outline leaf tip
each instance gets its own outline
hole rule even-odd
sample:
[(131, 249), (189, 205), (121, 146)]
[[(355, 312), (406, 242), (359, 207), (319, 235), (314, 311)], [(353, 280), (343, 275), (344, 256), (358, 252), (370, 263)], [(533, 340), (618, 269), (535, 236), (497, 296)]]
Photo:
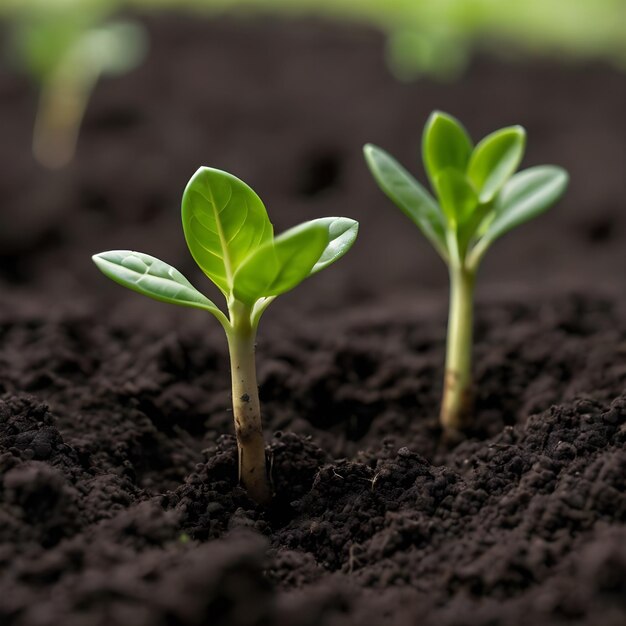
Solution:
[(560, 166), (554, 165), (550, 167), (552, 167), (556, 175), (560, 177), (562, 181), (566, 184), (569, 183), (570, 177), (569, 172), (564, 168)]
[(456, 126), (462, 127), (460, 121), (452, 115), (441, 110), (436, 109), (432, 111), (427, 119), (425, 126), (425, 131), (431, 128), (436, 125), (443, 123), (450, 123)]
[(363, 146), (363, 152), (365, 161), (376, 181), (380, 175), (380, 171), (383, 166), (383, 162), (386, 156), (387, 156), (385, 152), (375, 145), (370, 143), (368, 143)]
[(185, 188), (185, 192), (193, 186), (196, 181), (208, 175), (215, 174), (222, 176), (228, 176), (228, 173), (222, 170), (204, 165), (202, 165), (196, 169), (196, 170), (190, 178)]
[(527, 136), (526, 130), (523, 126), (519, 125), (513, 125), (507, 129), (511, 134), (516, 136), (521, 142), (525, 144)]
[[(336, 223), (340, 224), (340, 227), (345, 225), (345, 228), (340, 228), (344, 234), (349, 232), (351, 233), (350, 240), (352, 242), (355, 240), (359, 230), (359, 222), (351, 218), (336, 218)], [(331, 228), (331, 235), (334, 235)]]
[(214, 168), (204, 165), (202, 165), (197, 168), (192, 177), (194, 177), (200, 174), (205, 172), (214, 170)]
[(438, 110), (433, 110), (428, 117), (424, 126), (422, 135), (422, 139), (423, 145), (426, 141), (427, 137), (435, 126), (443, 120), (446, 114), (442, 111)]
[(570, 181), (570, 176), (568, 171), (564, 167), (554, 165), (549, 167), (551, 167), (554, 173), (557, 185), (559, 189), (559, 196), (563, 194), (566, 190), (569, 185)]
[(444, 118), (449, 117), (444, 111), (437, 109), (436, 109), (432, 111), (427, 119), (427, 124), (436, 122), (438, 120)]
[(94, 262), (96, 266), (100, 268), (106, 261), (106, 256), (107, 252), (101, 252), (91, 256), (92, 261)]
[(378, 147), (371, 143), (366, 143), (363, 147), (363, 153), (365, 158), (368, 163), (372, 163), (374, 159), (376, 154), (379, 150)]

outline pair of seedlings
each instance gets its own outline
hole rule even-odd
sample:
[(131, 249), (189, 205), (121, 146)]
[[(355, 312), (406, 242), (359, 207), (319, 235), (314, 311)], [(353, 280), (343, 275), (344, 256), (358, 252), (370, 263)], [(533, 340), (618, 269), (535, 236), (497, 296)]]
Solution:
[[(101, 271), (119, 284), (160, 301), (203, 309), (213, 314), (225, 329), (230, 354), (234, 418), (239, 454), (239, 479), (252, 499), (263, 504), (271, 497), (266, 471), (265, 451), (255, 367), (255, 339), (260, 318), (273, 300), (345, 255), (357, 237), (358, 222), (347, 218), (335, 217), (310, 220), (275, 237), (264, 205), (254, 191), (239, 179), (223, 171), (202, 167), (194, 174), (183, 193), (182, 220), (185, 239), (195, 261), (226, 298), (228, 316), (173, 267), (149, 255), (125, 250), (104, 252), (92, 257)], [(435, 111), (427, 122), (423, 136), (423, 162), (435, 196), (431, 194), (388, 154), (372, 144), (364, 147), (366, 161), (380, 188), (423, 232), (449, 267), (451, 289), (444, 389), (440, 418), (444, 430), (460, 430), (468, 424), (472, 410), (472, 359), (473, 296), (477, 269), (489, 245), (504, 233), (548, 209), (563, 194), (569, 178), (563, 169), (553, 166), (534, 167), (515, 174), (524, 153), (525, 131), (517, 125), (491, 133), (475, 146), (463, 126), (451, 116)]]

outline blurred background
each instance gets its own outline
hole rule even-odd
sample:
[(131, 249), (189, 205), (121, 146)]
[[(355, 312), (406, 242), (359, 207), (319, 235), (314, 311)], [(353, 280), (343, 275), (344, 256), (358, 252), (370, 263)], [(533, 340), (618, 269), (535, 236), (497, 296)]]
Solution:
[[(480, 288), (483, 294), (528, 294), (576, 289), (623, 293), (626, 262), (626, 0), (509, 0), (4, 0), (0, 0), (0, 283), (6, 302), (35, 301), (48, 310), (78, 302), (117, 303), (136, 296), (109, 284), (92, 266), (89, 255), (110, 248), (133, 248), (158, 256), (178, 267), (200, 288), (214, 294), (187, 252), (180, 227), (179, 202), (186, 181), (201, 163), (228, 170), (248, 182), (262, 197), (278, 231), (306, 219), (326, 215), (351, 215), (363, 224), (356, 248), (339, 264), (276, 304), (284, 310), (322, 310), (407, 296), (446, 298), (446, 270), (420, 233), (379, 193), (364, 164), (360, 148), (369, 141), (386, 148), (423, 181), (419, 155), (421, 129), (432, 108), (444, 109), (462, 120), (475, 140), (504, 125), (522, 123), (530, 134), (524, 166), (555, 162), (569, 169), (573, 181), (565, 199), (546, 216), (508, 235), (486, 256)], [(153, 303), (136, 304), (154, 313)]]

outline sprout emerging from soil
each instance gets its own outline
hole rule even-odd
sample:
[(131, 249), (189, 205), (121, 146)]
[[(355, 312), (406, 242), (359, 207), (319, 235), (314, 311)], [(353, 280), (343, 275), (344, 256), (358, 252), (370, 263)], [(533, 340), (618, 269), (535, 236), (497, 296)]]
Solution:
[(13, 42), (18, 62), (40, 83), (40, 99), (33, 131), (33, 154), (42, 165), (54, 169), (67, 165), (74, 156), (79, 130), (90, 96), (100, 77), (122, 75), (134, 69), (144, 59), (148, 39), (142, 26), (129, 20), (103, 20), (98, 10), (78, 10), (73, 14), (51, 9), (21, 21), (15, 27)]
[(357, 236), (358, 222), (340, 217), (320, 218), (300, 224), (276, 237), (262, 201), (250, 187), (232, 174), (202, 166), (189, 181), (182, 198), (182, 223), (187, 244), (194, 259), (205, 274), (219, 289), (226, 299), (228, 315), (201, 293), (175, 268), (149, 255), (125, 250), (102, 252), (92, 259), (106, 276), (126, 287), (160, 301), (206, 310), (216, 317), (225, 330), (230, 354), (234, 418), (239, 454), (239, 479), (251, 497), (259, 503), (266, 503), (271, 496), (266, 473), (265, 451), (255, 365), (255, 340), (260, 317), (274, 299), (339, 259), (349, 250)]
[(522, 159), (525, 147), (525, 130), (519, 126), (506, 127), (491, 134), (474, 146), (465, 128), (452, 116), (436, 111), (431, 114), (423, 131), (422, 152), (424, 166), (437, 200), (396, 161), (388, 153), (373, 145), (364, 146), (366, 161), (376, 181), (385, 194), (416, 224), (448, 265), (450, 280), (450, 297), (444, 391), (440, 416), (442, 426), (449, 431), (459, 430), (468, 425), (473, 409), (472, 349), (474, 287), (478, 267), (488, 247), (498, 238), (510, 230), (544, 212), (560, 198), (568, 185), (568, 175), (562, 168), (548, 165), (533, 167), (514, 174)]

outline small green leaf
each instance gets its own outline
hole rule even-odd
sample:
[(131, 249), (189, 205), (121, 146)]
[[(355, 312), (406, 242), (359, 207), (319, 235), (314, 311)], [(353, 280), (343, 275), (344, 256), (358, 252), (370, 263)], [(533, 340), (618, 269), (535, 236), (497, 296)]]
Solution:
[(191, 284), (178, 270), (166, 263), (152, 256), (138, 252), (126, 250), (114, 250), (96, 254), (92, 258), (97, 267), (108, 277), (123, 286), (154, 299), (164, 302), (208, 310), (214, 313), (219, 310), (215, 304), (194, 288)]
[(192, 256), (204, 272), (220, 289), (227, 297), (232, 290), (234, 275), (241, 264), (254, 250), (272, 240), (273, 230), (263, 203), (254, 191), (242, 181), (229, 173), (208, 167), (201, 167), (190, 180), (183, 194), (182, 207), (182, 220), (185, 237)]
[(439, 173), (436, 178), (435, 182), (441, 207), (448, 220), (448, 223), (453, 227), (464, 223), (476, 208), (478, 204), (478, 198), (473, 188), (467, 180), (465, 175), (451, 168), (447, 168)]
[(373, 176), (381, 189), (420, 229), (437, 250), (444, 260), (448, 259), (443, 215), (439, 207), (428, 191), (413, 178), (396, 160), (383, 150), (368, 143), (364, 148), (365, 159)]
[(458, 120), (447, 114), (435, 110), (430, 116), (424, 128), (422, 142), (422, 154), (424, 166), (434, 188), (436, 179), (442, 171), (451, 168), (461, 173), (465, 173), (472, 152), (473, 144), (467, 132)]
[(311, 274), (314, 266), (320, 259), (329, 244), (329, 231), (327, 225), (319, 224), (314, 220), (295, 227), (283, 233), (271, 242), (257, 249), (242, 263), (234, 277), (234, 293), (236, 298), (244, 302), (253, 303), (263, 297), (276, 296), (291, 290)]
[(512, 177), (497, 197), (494, 208), (495, 215), (486, 232), (479, 242), (481, 251), (485, 250), (492, 242), (513, 228), (543, 213), (562, 196), (567, 187), (569, 177), (565, 170), (556, 166), (537, 166), (522, 171)]
[(481, 202), (485, 203), (491, 201), (506, 182), (513, 174), (521, 162), (525, 147), (525, 130), (520, 126), (513, 126), (496, 131), (484, 138), (476, 147), (471, 156), (467, 171), (468, 177), (478, 193)]
[(147, 36), (142, 26), (133, 22), (119, 20), (104, 24), (85, 33), (81, 39), (76, 50), (83, 64), (90, 63), (95, 67), (99, 65), (102, 72), (111, 76), (121, 75), (130, 71), (139, 65), (145, 57), (147, 52)]
[(329, 242), (320, 257), (311, 270), (311, 274), (315, 274), (341, 258), (352, 246), (357, 237), (359, 225), (356, 221), (348, 218), (340, 217), (329, 217), (313, 220), (310, 223), (318, 224), (324, 226), (327, 230), (329, 238)]

